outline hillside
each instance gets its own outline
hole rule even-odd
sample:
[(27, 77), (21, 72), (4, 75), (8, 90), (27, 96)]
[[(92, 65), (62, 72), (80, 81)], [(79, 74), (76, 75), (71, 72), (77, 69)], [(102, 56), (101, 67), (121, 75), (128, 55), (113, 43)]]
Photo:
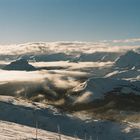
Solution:
[[(36, 129), (35, 131), (36, 123), (37, 121), (38, 126), (38, 136), (41, 140), (58, 138), (58, 134), (54, 133), (54, 132), (58, 132), (57, 126), (59, 125), (61, 134), (72, 136), (73, 137), (69, 137), (62, 135), (62, 140), (72, 140), (74, 135), (83, 139), (87, 136), (87, 139), (91, 138), (94, 140), (99, 139), (118, 140), (124, 139), (131, 140), (135, 138), (136, 139), (140, 137), (140, 127), (139, 123), (120, 123), (108, 121), (94, 120), (89, 121), (89, 118), (82, 114), (81, 113), (76, 117), (69, 114), (61, 113), (60, 111), (55, 108), (51, 106), (46, 106), (45, 104), (33, 102), (29, 102), (21, 99), (17, 99), (9, 96), (0, 96), (0, 111), (1, 109), (0, 116), (0, 132), (1, 140), (27, 139), (31, 139), (35, 138)], [(48, 131), (52, 131), (52, 132), (48, 132)]]

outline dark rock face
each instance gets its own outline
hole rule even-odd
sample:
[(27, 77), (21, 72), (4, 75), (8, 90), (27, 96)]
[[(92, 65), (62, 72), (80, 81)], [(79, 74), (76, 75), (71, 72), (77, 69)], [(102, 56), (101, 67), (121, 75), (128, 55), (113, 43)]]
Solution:
[(23, 59), (20, 59), (12, 62), (8, 65), (3, 68), (5, 70), (21, 70), (22, 71), (23, 70), (28, 71), (32, 71), (36, 70), (36, 68), (29, 64), (27, 60)]

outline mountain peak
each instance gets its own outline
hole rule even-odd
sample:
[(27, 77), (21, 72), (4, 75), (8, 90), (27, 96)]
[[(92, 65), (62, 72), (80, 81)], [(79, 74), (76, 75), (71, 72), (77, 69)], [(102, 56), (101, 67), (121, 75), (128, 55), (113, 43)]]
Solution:
[(135, 66), (135, 67), (139, 67), (140, 65), (140, 54), (134, 51), (128, 51), (128, 52), (121, 56), (119, 58), (116, 62), (116, 66), (120, 67), (121, 68), (131, 68)]
[(2, 69), (7, 70), (19, 70), (32, 71), (36, 70), (36, 68), (29, 64), (28, 61), (28, 60), (22, 58), (20, 59), (19, 59), (10, 63), (10, 64), (7, 65)]

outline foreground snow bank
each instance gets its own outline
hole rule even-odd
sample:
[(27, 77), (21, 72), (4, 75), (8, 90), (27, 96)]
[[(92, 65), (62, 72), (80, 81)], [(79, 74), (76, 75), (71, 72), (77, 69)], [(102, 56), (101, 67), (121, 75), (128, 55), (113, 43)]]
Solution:
[[(28, 140), (32, 139), (31, 140), (36, 138), (36, 132), (35, 128), (24, 126), (26, 125), (20, 125), (15, 123), (4, 121), (0, 121), (0, 140), (24, 140), (22, 139), (27, 140)], [(61, 137), (61, 140), (74, 140), (74, 138), (62, 135), (60, 136), (58, 133), (55, 133), (46, 131), (39, 129), (37, 131), (37, 136), (38, 140), (57, 140)]]
[[(87, 139), (91, 138), (93, 140), (98, 140), (96, 139), (103, 140), (135, 140), (140, 138), (140, 126), (137, 122), (137, 124), (133, 123), (121, 123), (108, 121), (94, 120), (91, 119), (80, 114), (76, 116), (75, 117), (70, 114), (61, 113), (56, 109), (51, 106), (45, 106), (44, 104), (40, 103), (30, 102), (12, 97), (8, 96), (0, 96), (0, 140), (8, 140), (31, 139), (35, 138), (35, 134), (36, 130), (35, 129), (36, 125), (35, 120), (37, 120), (39, 129), (38, 132), (38, 137), (42, 140), (48, 140), (50, 139), (55, 140), (59, 138), (57, 133), (55, 132), (58, 132), (57, 127), (58, 124), (60, 127), (61, 134), (66, 135), (68, 135), (66, 136), (62, 136), (62, 140), (73, 140), (74, 135), (78, 135), (77, 136), (82, 139), (86, 139), (85, 138), (86, 135)], [(70, 137), (66, 137), (68, 136), (72, 136)]]

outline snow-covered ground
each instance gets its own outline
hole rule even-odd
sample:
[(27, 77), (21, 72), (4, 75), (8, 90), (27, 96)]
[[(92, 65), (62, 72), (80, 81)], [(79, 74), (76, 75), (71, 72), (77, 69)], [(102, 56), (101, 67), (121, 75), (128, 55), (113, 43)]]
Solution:
[[(73, 116), (69, 114), (65, 114), (58, 111), (58, 110), (51, 106), (46, 106), (45, 104), (26, 101), (21, 99), (17, 99), (13, 97), (7, 96), (0, 96), (0, 131), (0, 136), (1, 140), (15, 140), (35, 138), (36, 131), (35, 129), (36, 125), (36, 121), (38, 125), (38, 138), (43, 139), (41, 140), (52, 139), (56, 139), (60, 137), (57, 133), (53, 133), (58, 131), (58, 124), (60, 128), (60, 132), (64, 135), (68, 135), (66, 136), (62, 136), (62, 139), (68, 140), (77, 139), (75, 138), (71, 138), (75, 135), (83, 139), (86, 137), (95, 140), (99, 139), (100, 140), (139, 140), (140, 138), (140, 124), (138, 123), (134, 123), (130, 122), (120, 123), (108, 121), (95, 120), (91, 120), (90, 118), (83, 116), (85, 115), (80, 114), (77, 116)], [(72, 137), (67, 137), (67, 136), (71, 136)], [(50, 132), (47, 131), (52, 131)]]
[[(5, 121), (0, 121), (0, 140), (32, 140), (36, 138), (36, 136), (38, 140), (59, 140), (61, 137), (61, 140), (74, 140), (77, 138), (74, 138), (62, 135), (62, 134), (51, 132), (39, 129), (36, 132), (36, 129), (32, 127), (29, 127), (27, 126), (14, 123)], [(78, 140), (78, 138), (76, 139)]]

